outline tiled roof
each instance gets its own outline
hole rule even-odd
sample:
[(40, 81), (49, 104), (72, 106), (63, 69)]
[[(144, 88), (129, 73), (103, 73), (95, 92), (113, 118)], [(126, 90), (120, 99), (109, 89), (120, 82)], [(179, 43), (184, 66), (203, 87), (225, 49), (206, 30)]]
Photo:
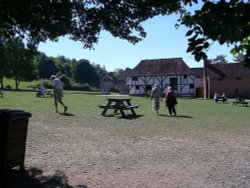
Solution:
[(102, 82), (107, 81), (113, 81), (114, 80), (112, 76), (108, 74), (107, 74), (102, 78), (101, 79)]
[(203, 67), (199, 68), (201, 67), (197, 68), (191, 68), (192, 71), (197, 78), (199, 78), (203, 77)]
[[(246, 68), (243, 63), (231, 63), (221, 64), (217, 63), (219, 64), (208, 64), (207, 68), (209, 76), (212, 78), (217, 78), (234, 77), (232, 78), (241, 77), (250, 77), (250, 69)], [(203, 77), (203, 68), (192, 68), (192, 71), (195, 73), (196, 77)]]
[(208, 70), (211, 77), (250, 77), (250, 69), (246, 68), (243, 63), (228, 63), (226, 64), (211, 64), (208, 66)]
[(171, 58), (169, 59), (158, 59), (146, 60), (142, 60), (130, 73), (131, 76), (143, 76), (170, 75), (179, 75), (192, 74), (192, 70), (186, 65), (182, 58)]

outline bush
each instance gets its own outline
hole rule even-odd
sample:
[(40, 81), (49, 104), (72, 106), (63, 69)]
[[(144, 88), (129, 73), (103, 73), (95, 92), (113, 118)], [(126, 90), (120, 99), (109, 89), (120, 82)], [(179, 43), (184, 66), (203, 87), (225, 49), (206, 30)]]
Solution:
[(73, 82), (71, 82), (71, 84), (67, 86), (63, 87), (66, 89), (71, 90), (79, 90), (90, 91), (91, 89), (90, 85), (88, 84), (81, 84)]

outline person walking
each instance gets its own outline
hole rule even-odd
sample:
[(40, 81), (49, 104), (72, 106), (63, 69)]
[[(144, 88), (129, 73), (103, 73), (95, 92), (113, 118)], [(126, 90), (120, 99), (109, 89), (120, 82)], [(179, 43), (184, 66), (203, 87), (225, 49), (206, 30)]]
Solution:
[(166, 105), (168, 108), (169, 115), (172, 115), (172, 112), (176, 117), (176, 112), (175, 105), (177, 104), (177, 100), (173, 89), (172, 87), (168, 87), (167, 92), (165, 98), (166, 101)]
[(155, 84), (151, 91), (151, 94), (150, 94), (152, 102), (152, 110), (155, 111), (156, 114), (159, 115), (160, 103), (160, 98), (162, 94), (161, 90), (158, 84)]
[(53, 85), (53, 91), (54, 101), (56, 112), (57, 114), (58, 112), (58, 103), (60, 103), (64, 108), (63, 114), (64, 112), (64, 115), (67, 111), (68, 107), (64, 104), (62, 100), (63, 94), (63, 84), (59, 78), (58, 78), (54, 75), (53, 75), (49, 78), (52, 80), (53, 84), (52, 87)]

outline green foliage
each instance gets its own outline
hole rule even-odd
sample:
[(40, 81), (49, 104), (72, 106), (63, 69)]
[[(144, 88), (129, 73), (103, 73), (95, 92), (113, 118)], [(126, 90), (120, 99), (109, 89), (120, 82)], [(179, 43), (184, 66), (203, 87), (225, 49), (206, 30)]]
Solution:
[(64, 86), (70, 86), (70, 81), (71, 79), (65, 75), (61, 75), (63, 76), (60, 76), (60, 80), (64, 83)]
[(224, 1), (203, 1), (201, 9), (197, 10), (192, 13), (188, 11), (183, 11), (181, 17), (180, 22), (190, 28), (186, 35), (189, 37), (189, 46), (187, 52), (191, 52), (195, 57), (196, 60), (207, 59), (206, 50), (208, 50), (210, 41), (217, 41), (221, 44), (230, 44), (235, 46), (232, 50), (233, 54), (240, 53), (244, 53), (244, 63), (250, 67), (250, 41), (249, 37), (250, 27), (250, 19), (249, 15), (250, 9), (249, 2), (245, 1)]
[[(19, 86), (19, 90), (31, 90), (35, 89), (37, 85), (43, 85), (43, 81), (35, 80), (31, 81), (25, 81), (21, 82)], [(5, 77), (4, 82), (6, 87), (8, 85), (12, 87), (10, 88), (15, 88), (15, 80), (11, 79), (6, 79)]]
[(245, 58), (244, 55), (245, 54), (240, 53), (235, 55), (234, 56), (234, 60), (233, 58), (234, 62), (239, 63), (239, 62), (243, 62)]
[(229, 62), (225, 59), (226, 57), (226, 55), (218, 55), (218, 57), (217, 55), (215, 59), (211, 59), (210, 62), (213, 64), (225, 64)]
[(89, 83), (90, 85), (97, 86), (99, 85), (99, 78), (98, 74), (97, 74), (95, 69), (90, 63), (88, 60), (81, 60), (75, 65), (74, 70), (74, 80), (75, 78), (76, 82), (83, 83)]
[(48, 79), (52, 76), (50, 75), (54, 75), (58, 73), (59, 69), (55, 64), (55, 62), (53, 60), (49, 59), (48, 60), (42, 61), (40, 61), (38, 62), (39, 66), (39, 78), (44, 79)]
[(86, 83), (84, 84), (79, 83), (71, 82), (69, 86), (66, 86), (63, 88), (71, 90), (86, 91), (96, 91), (97, 89), (93, 87)]
[[(99, 85), (99, 79), (106, 75), (107, 73), (106, 69), (97, 64), (91, 64), (88, 60), (82, 59), (78, 61), (74, 59), (70, 59), (63, 57), (65, 56), (51, 57), (47, 57), (46, 54), (40, 53), (35, 57), (35, 59), (39, 65), (39, 77), (45, 79), (49, 79), (52, 74), (56, 75), (60, 77), (65, 77), (64, 83), (66, 88), (70, 89), (83, 88), (87, 89), (88, 90), (93, 87), (98, 87)], [(75, 84), (74, 82), (78, 82), (80, 84)], [(81, 85), (80, 87), (77, 85)]]
[(24, 44), (19, 39), (13, 38), (11, 39), (4, 39), (4, 43), (2, 43), (0, 51), (1, 51), (3, 55), (3, 59), (0, 63), (2, 67), (1, 75), (2, 85), (3, 88), (3, 79), (4, 77), (9, 78), (13, 78), (15, 81), (15, 86), (17, 90), (19, 85), (21, 81), (27, 81), (35, 79), (37, 75), (37, 67), (33, 61), (33, 57), (31, 53), (26, 49), (25, 48)]
[(71, 1), (67, 0), (61, 1), (39, 1), (27, 0), (23, 2), (18, 0), (13, 0), (0, 4), (1, 19), (0, 26), (2, 35), (10, 37), (18, 36), (23, 39), (26, 37), (31, 47), (36, 45), (40, 42), (44, 42), (48, 39), (53, 40), (57, 40), (59, 36), (63, 36), (67, 34), (74, 40), (81, 41), (84, 45), (84, 47), (91, 48), (93, 44), (98, 42), (99, 35), (101, 30), (108, 30), (113, 36), (128, 40), (133, 43), (140, 41), (146, 34), (140, 23), (156, 15), (163, 14), (169, 14), (177, 11), (180, 7), (180, 1), (168, 1), (167, 4), (165, 0), (149, 1), (135, 1), (131, 0), (125, 1), (104, 1), (100, 0), (94, 1)]
[[(249, 37), (250, 29), (250, 18), (249, 14), (250, 10), (249, 1), (238, 0), (234, 1), (227, 1), (223, 0), (213, 1), (201, 0), (203, 1), (191, 0), (168, 1), (164, 0), (140, 1), (129, 0), (125, 1), (105, 1), (101, 0), (91, 1), (72, 1), (68, 0), (62, 1), (57, 0), (53, 1), (37, 1), (29, 0), (23, 1), (17, 0), (13, 0), (0, 3), (0, 34), (6, 38), (17, 37), (22, 40), (26, 40), (30, 49), (36, 47), (40, 42), (44, 42), (48, 39), (55, 41), (61, 36), (68, 35), (73, 40), (82, 42), (85, 48), (92, 48), (98, 41), (101, 30), (109, 31), (114, 36), (128, 41), (134, 44), (146, 37), (146, 33), (142, 27), (141, 23), (157, 15), (167, 15), (180, 13), (179, 23), (188, 27), (189, 31), (187, 32), (188, 42), (188, 47), (187, 51), (193, 55), (197, 61), (207, 58), (206, 52), (209, 48), (212, 42), (217, 41), (221, 44), (226, 44), (235, 45), (231, 52), (244, 54), (244, 63), (250, 67), (250, 41)], [(194, 11), (189, 11), (190, 6), (199, 3), (201, 8)], [(67, 71), (62, 73), (70, 77), (70, 67), (67, 67)]]

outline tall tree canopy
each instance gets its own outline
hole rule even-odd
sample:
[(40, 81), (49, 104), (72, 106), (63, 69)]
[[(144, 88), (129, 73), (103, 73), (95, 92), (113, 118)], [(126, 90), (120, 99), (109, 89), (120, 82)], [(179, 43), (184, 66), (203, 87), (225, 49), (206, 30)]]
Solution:
[(177, 0), (173, 1), (159, 0), (140, 0), (136, 1), (132, 0), (39, 0), (27, 0), (23, 1), (17, 0), (0, 0), (0, 34), (9, 37), (17, 36), (28, 41), (29, 47), (35, 47), (39, 42), (49, 40), (57, 40), (59, 36), (68, 35), (72, 40), (82, 41), (84, 48), (92, 48), (94, 44), (98, 42), (99, 35), (101, 30), (109, 31), (113, 36), (130, 41), (132, 43), (138, 42), (144, 38), (146, 34), (141, 24), (144, 21), (157, 15), (167, 15), (175, 13), (179, 13), (180, 17), (180, 24), (186, 25), (190, 29), (187, 35), (189, 43), (188, 52), (192, 53), (197, 61), (206, 58), (206, 49), (209, 48), (211, 41), (217, 41), (221, 44), (230, 44), (235, 46), (233, 50), (234, 53), (243, 53), (245, 58), (245, 63), (249, 65), (250, 57), (250, 41), (249, 37), (250, 29), (250, 0), (200, 0), (201, 9), (192, 12), (188, 12), (187, 5), (191, 6), (198, 3), (198, 0)]
[(226, 60), (226, 55), (217, 55), (216, 58), (208, 60), (210, 61), (208, 62), (211, 62), (213, 64), (225, 64), (229, 62)]
[(185, 25), (191, 29), (187, 33), (189, 44), (187, 51), (192, 53), (197, 61), (206, 58), (206, 51), (210, 46), (213, 41), (217, 41), (221, 44), (226, 44), (233, 45), (232, 53), (235, 54), (240, 53), (244, 54), (244, 61), (246, 65), (250, 68), (250, 0), (220, 0), (214, 1), (202, 0), (203, 4), (200, 10), (197, 10), (193, 13), (188, 11), (184, 11), (181, 17), (181, 23)]
[(56, 40), (59, 36), (68, 35), (71, 39), (83, 42), (84, 47), (91, 48), (93, 44), (97, 42), (101, 30), (107, 30), (115, 36), (129, 41), (133, 43), (138, 42), (143, 37), (145, 37), (145, 33), (140, 23), (156, 15), (173, 13), (180, 9), (180, 1), (169, 1), (167, 4), (165, 0), (158, 0), (154, 1), (150, 0), (141, 1), (127, 0), (111, 0), (109, 1), (103, 0), (27, 0), (23, 1), (17, 0), (0, 0), (0, 27), (4, 35), (10, 36), (18, 35), (23, 38), (26, 37), (30, 45), (37, 45), (38, 43), (47, 39)]
[(50, 59), (49, 60), (41, 61), (39, 61), (39, 74), (40, 78), (44, 79), (48, 79), (52, 76), (51, 75), (57, 74), (59, 72), (59, 68), (56, 66), (54, 61)]
[(99, 79), (100, 79), (93, 65), (91, 65), (89, 61), (84, 59), (80, 60), (79, 61), (75, 66), (74, 73), (74, 78), (77, 82), (82, 83), (89, 83), (90, 85), (97, 86), (99, 85)]
[(24, 44), (18, 39), (14, 39), (14, 38), (10, 40), (8, 40), (5, 44), (4, 57), (4, 64), (6, 65), (4, 70), (4, 74), (3, 76), (7, 78), (12, 78), (15, 80), (16, 88), (17, 90), (21, 81), (29, 81), (35, 79), (36, 79), (37, 72), (37, 68), (34, 62), (33, 61), (33, 56), (29, 52), (26, 48), (25, 50)]

